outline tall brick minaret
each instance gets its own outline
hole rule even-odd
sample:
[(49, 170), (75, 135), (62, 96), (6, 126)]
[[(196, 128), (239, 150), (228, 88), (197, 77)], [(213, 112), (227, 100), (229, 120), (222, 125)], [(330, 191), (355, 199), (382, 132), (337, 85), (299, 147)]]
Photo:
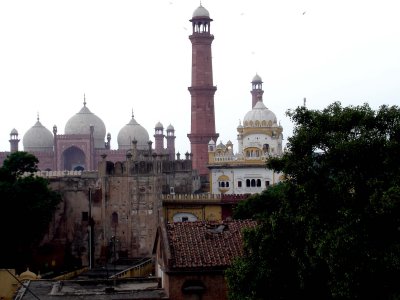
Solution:
[(191, 95), (191, 131), (188, 135), (191, 144), (192, 162), (193, 168), (198, 170), (202, 181), (208, 181), (208, 142), (212, 139), (216, 142), (219, 135), (216, 133), (215, 124), (214, 101), (214, 95), (217, 88), (213, 84), (212, 58), (211, 49), (211, 45), (214, 37), (210, 32), (210, 24), (212, 20), (209, 15), (209, 13), (201, 4), (194, 12), (191, 20), (192, 26), (192, 33), (189, 37), (192, 44), (192, 70), (191, 87), (188, 88)]

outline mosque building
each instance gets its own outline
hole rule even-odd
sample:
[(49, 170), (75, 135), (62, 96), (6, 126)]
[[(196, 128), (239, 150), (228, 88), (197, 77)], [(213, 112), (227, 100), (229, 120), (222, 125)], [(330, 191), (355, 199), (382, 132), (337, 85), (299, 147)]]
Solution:
[[(41, 171), (68, 171), (97, 170), (98, 163), (103, 155), (107, 155), (107, 160), (114, 162), (126, 160), (126, 153), (135, 150), (143, 154), (150, 153), (154, 153), (167, 159), (174, 160), (175, 156), (175, 130), (171, 124), (167, 127), (165, 136), (163, 126), (159, 121), (155, 127), (155, 152), (152, 151), (152, 145), (147, 130), (136, 121), (133, 114), (125, 126), (120, 129), (117, 137), (118, 149), (110, 149), (111, 134), (106, 132), (106, 128), (104, 122), (96, 115), (90, 111), (84, 98), (83, 107), (67, 121), (64, 130), (64, 134), (59, 134), (57, 126), (53, 126), (52, 132), (40, 123), (39, 115), (36, 122), (24, 135), (22, 141), (24, 151), (34, 154), (39, 160), (38, 166)], [(10, 135), (10, 153), (19, 150), (19, 138), (17, 129), (12, 129)], [(9, 152), (0, 152), (0, 159), (1, 164)], [(166, 147), (164, 147), (164, 140), (166, 140)]]

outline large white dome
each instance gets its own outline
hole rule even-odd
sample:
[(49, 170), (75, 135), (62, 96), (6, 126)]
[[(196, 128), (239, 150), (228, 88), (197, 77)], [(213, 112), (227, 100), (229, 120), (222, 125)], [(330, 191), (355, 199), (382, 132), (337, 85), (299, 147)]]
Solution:
[(38, 118), (34, 126), (29, 129), (25, 134), (23, 138), (23, 143), (24, 151), (31, 151), (44, 152), (53, 151), (54, 138), (52, 132), (45, 127), (41, 124)]
[(270, 110), (266, 107), (262, 101), (258, 101), (251, 111), (248, 112), (245, 116), (243, 122), (243, 127), (266, 127), (277, 126), (277, 119), (275, 114)]
[(94, 127), (94, 142), (95, 148), (105, 148), (105, 142), (106, 130), (104, 122), (98, 117), (89, 110), (86, 106), (86, 102), (84, 102), (84, 105), (80, 111), (75, 115), (69, 119), (65, 126), (65, 134), (90, 134), (90, 126), (93, 125)]
[(132, 141), (135, 140), (137, 141), (137, 150), (148, 150), (149, 135), (146, 129), (139, 124), (132, 115), (130, 122), (121, 129), (118, 134), (117, 140), (119, 149), (132, 149)]

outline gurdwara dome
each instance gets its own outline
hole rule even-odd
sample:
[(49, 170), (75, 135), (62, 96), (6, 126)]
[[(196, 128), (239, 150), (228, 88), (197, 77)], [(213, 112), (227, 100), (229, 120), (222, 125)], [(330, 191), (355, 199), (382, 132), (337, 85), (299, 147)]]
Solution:
[(266, 107), (262, 101), (258, 101), (251, 111), (248, 112), (245, 116), (243, 121), (243, 125), (245, 128), (248, 127), (266, 127), (277, 126), (277, 119), (275, 114), (270, 110)]

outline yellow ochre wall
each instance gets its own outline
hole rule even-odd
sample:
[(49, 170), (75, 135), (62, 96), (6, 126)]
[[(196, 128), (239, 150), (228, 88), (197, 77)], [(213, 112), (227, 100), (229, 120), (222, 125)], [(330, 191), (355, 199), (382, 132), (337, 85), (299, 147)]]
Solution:
[(190, 213), (196, 216), (199, 221), (220, 221), (222, 218), (222, 210), (220, 205), (206, 205), (199, 206), (195, 206), (187, 205), (185, 207), (179, 206), (181, 207), (164, 207), (164, 216), (168, 222), (173, 222), (173, 216), (178, 213)]
[[(8, 300), (12, 299), (18, 285), (18, 281), (5, 269), (0, 269), (0, 299)], [(14, 269), (8, 269), (14, 276), (16, 275)]]

